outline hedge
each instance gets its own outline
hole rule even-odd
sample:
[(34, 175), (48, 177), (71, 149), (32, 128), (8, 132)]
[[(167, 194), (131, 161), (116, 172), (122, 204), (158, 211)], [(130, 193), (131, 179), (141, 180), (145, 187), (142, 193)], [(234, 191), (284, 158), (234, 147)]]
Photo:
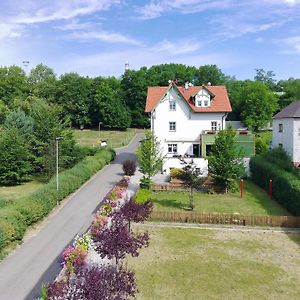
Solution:
[(108, 148), (99, 149), (94, 156), (88, 156), (81, 161), (72, 168), (59, 174), (59, 179), (60, 187), (58, 192), (56, 189), (56, 177), (53, 177), (50, 181), (35, 192), (0, 208), (0, 252), (12, 242), (22, 239), (28, 226), (40, 220), (48, 214), (53, 209), (55, 205), (77, 189), (93, 175), (116, 157), (114, 150)]
[(273, 183), (273, 189), (272, 194), (275, 200), (278, 202), (290, 212), (298, 217), (300, 214), (300, 181), (298, 175), (293, 171), (289, 169), (291, 171), (286, 171), (287, 168), (282, 168), (283, 162), (281, 161), (274, 163), (270, 162), (271, 159), (267, 159), (265, 155), (260, 156), (256, 156), (251, 158), (250, 163), (250, 168), (251, 172), (252, 180), (267, 191), (269, 190), (269, 180), (272, 179)]

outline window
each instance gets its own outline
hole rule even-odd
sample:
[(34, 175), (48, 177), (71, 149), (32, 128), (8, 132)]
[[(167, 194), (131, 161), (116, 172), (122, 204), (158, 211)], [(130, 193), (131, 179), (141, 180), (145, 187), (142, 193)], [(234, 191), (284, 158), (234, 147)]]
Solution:
[(169, 131), (176, 131), (176, 122), (169, 122)]
[(176, 102), (174, 100), (170, 100), (172, 101), (169, 101), (169, 110), (171, 111), (175, 111), (176, 109)]
[(168, 144), (168, 153), (171, 153), (176, 154), (177, 152), (177, 144)]
[(217, 131), (217, 122), (216, 121), (212, 121), (211, 124), (211, 130), (213, 131)]
[(194, 157), (200, 157), (200, 145), (198, 144), (193, 144), (193, 153)]
[(283, 124), (279, 124), (278, 130), (279, 132), (283, 132)]
[(283, 148), (283, 144), (281, 143), (278, 144), (279, 148)]
[(204, 106), (207, 107), (208, 107), (208, 100), (204, 100)]
[(202, 101), (201, 100), (197, 100), (197, 106), (200, 107), (202, 106)]

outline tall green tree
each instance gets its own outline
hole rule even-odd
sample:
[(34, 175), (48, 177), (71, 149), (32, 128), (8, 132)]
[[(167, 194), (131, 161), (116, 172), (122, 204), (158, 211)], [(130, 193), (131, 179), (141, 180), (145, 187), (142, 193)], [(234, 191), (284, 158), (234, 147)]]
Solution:
[(270, 90), (275, 91), (276, 91), (276, 80), (274, 79), (276, 75), (274, 72), (275, 71), (265, 71), (264, 69), (260, 68), (256, 69), (255, 68), (256, 74), (254, 78), (255, 81), (259, 81), (264, 83), (268, 86)]
[(280, 92), (279, 102), (280, 110), (282, 109), (291, 103), (295, 101), (300, 100), (300, 79), (289, 78), (288, 80), (282, 80), (278, 82), (278, 86), (281, 93)]
[(243, 86), (241, 94), (243, 110), (241, 114), (242, 120), (247, 127), (257, 132), (259, 128), (267, 125), (271, 120), (274, 113), (278, 107), (278, 97), (271, 91), (268, 88), (264, 83), (258, 81), (254, 82), (248, 81)]
[(245, 173), (245, 169), (243, 163), (242, 155), (241, 151), (237, 151), (235, 144), (235, 136), (236, 134), (232, 127), (226, 129), (218, 132), (215, 142), (212, 147), (212, 151), (208, 159), (209, 170), (216, 184), (228, 191), (231, 187), (236, 179), (241, 178)]
[(64, 115), (68, 117), (71, 121), (73, 126), (88, 125), (91, 123), (90, 115), (89, 114), (91, 101), (90, 100), (90, 87), (92, 82), (91, 78), (83, 77), (76, 73), (68, 73), (61, 76), (59, 82), (58, 87), (57, 98), (57, 103), (63, 107), (63, 111)]
[(10, 129), (6, 129), (1, 131), (0, 140), (0, 185), (13, 185), (20, 184), (31, 172), (31, 155), (28, 149), (26, 141), (21, 136), (16, 128), (12, 128)]
[(131, 118), (129, 113), (126, 108), (120, 96), (120, 89), (113, 89), (108, 83), (104, 82), (98, 86), (95, 97), (95, 102), (97, 106), (99, 118), (102, 121), (105, 128), (116, 129), (125, 129), (129, 127), (131, 122)]
[(136, 153), (139, 166), (139, 170), (144, 174), (144, 178), (150, 181), (151, 177), (155, 175), (159, 171), (161, 170), (162, 164), (162, 156), (160, 147), (160, 143), (155, 135), (149, 130), (145, 130), (145, 139), (141, 141)]
[(42, 98), (49, 102), (54, 102), (56, 97), (57, 83), (57, 79), (53, 69), (47, 66), (42, 64), (38, 64), (36, 67), (31, 70), (29, 75), (28, 78), (28, 82), (30, 86), (31, 94), (32, 94), (37, 97)]
[(225, 84), (227, 77), (217, 65), (202, 65), (204, 66), (200, 66), (196, 74), (196, 78), (195, 85), (203, 85), (201, 84), (207, 85), (209, 82), (213, 85), (221, 85)]

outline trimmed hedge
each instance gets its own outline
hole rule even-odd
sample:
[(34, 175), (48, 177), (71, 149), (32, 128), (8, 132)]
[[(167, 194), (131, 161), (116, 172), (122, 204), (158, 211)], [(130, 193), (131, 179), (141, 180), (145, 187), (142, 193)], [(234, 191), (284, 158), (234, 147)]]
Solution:
[(250, 161), (250, 168), (252, 176), (252, 180), (267, 191), (269, 191), (269, 180), (272, 179), (273, 183), (273, 189), (272, 193), (275, 200), (278, 202), (290, 212), (298, 217), (300, 214), (300, 182), (297, 171), (292, 168), (290, 168), (287, 162), (279, 157), (275, 161), (275, 157), (271, 158), (273, 152), (268, 152), (270, 153), (264, 155), (252, 157)]
[(98, 150), (94, 156), (88, 156), (70, 169), (60, 173), (59, 179), (60, 187), (58, 192), (56, 189), (56, 177), (53, 177), (48, 183), (43, 186), (36, 192), (18, 200), (1, 208), (0, 209), (0, 252), (13, 241), (22, 240), (24, 234), (28, 226), (40, 220), (50, 212), (57, 203), (76, 190), (94, 174), (115, 158), (115, 151), (109, 148), (105, 148)]

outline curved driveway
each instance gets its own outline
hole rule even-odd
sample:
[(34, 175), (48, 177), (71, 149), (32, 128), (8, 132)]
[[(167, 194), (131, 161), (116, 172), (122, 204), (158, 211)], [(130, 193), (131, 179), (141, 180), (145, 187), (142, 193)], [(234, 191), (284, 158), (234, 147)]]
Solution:
[(51, 282), (56, 277), (60, 270), (60, 258), (63, 250), (73, 239), (78, 234), (84, 233), (88, 228), (92, 220), (93, 214), (99, 206), (100, 202), (108, 191), (122, 176), (122, 162), (127, 159), (135, 159), (135, 151), (142, 134), (137, 134), (131, 143), (126, 147), (117, 150), (117, 155), (114, 161), (102, 170), (97, 173), (94, 177), (69, 199), (67, 203), (62, 207), (48, 219), (45, 226), (33, 237), (27, 241), (12, 254), (0, 263), (0, 300), (16, 300), (25, 299), (31, 300), (38, 296), (42, 283)]

